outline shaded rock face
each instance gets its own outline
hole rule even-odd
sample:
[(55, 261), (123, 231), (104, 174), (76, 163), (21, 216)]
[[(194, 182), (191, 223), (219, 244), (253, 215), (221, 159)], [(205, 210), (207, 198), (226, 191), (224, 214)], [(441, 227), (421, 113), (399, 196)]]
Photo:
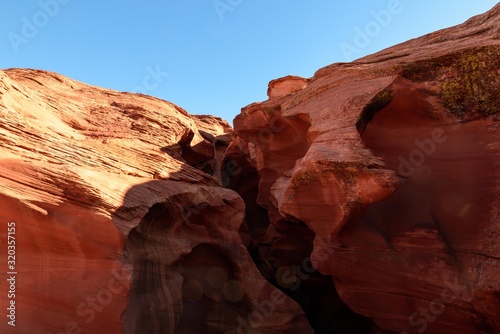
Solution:
[[(248, 224), (261, 272), (302, 306), (316, 332), (332, 332), (342, 324), (340, 320), (365, 316), (364, 332), (389, 331), (411, 333), (491, 333), (500, 331), (500, 264), (498, 199), (500, 148), (499, 142), (500, 36), (500, 6), (459, 26), (444, 30), (402, 44), (348, 64), (334, 64), (320, 70), (301, 88), (269, 94), (269, 100), (247, 106), (233, 121), (237, 137), (229, 146), (226, 157), (244, 154), (244, 170), (253, 186), (236, 179), (229, 186), (240, 193), (246, 203), (254, 201), (267, 212), (267, 218), (248, 219)], [(322, 298), (306, 289), (308, 285), (330, 289), (328, 278), (333, 280), (335, 288), (324, 302), (327, 306), (308, 313), (311, 305), (320, 306)], [(320, 313), (329, 315), (326, 322), (315, 319)], [(343, 302), (355, 313), (343, 314)], [(302, 287), (313, 301), (299, 295)]]
[[(124, 333), (202, 333), (247, 332), (252, 327), (257, 327), (257, 332), (268, 333), (283, 331), (300, 333), (309, 331), (307, 321), (300, 318), (301, 310), (297, 305), (290, 304), (285, 295), (274, 288), (259, 275), (239, 235), (239, 230), (243, 217), (243, 205), (239, 196), (234, 192), (220, 188), (216, 190), (208, 187), (167, 185), (153, 183), (142, 185), (151, 191), (162, 187), (182, 189), (182, 193), (171, 196), (165, 201), (154, 204), (144, 216), (138, 226), (131, 230), (125, 244), (125, 258), (133, 267), (133, 276), (127, 309), (124, 315)], [(131, 196), (134, 204), (135, 191), (140, 191), (144, 197), (143, 189), (132, 188), (124, 200)], [(149, 193), (146, 198), (155, 198), (154, 193)]]
[[(143, 95), (125, 93), (89, 86), (54, 73), (18, 69), (0, 70), (0, 220), (5, 232), (8, 221), (16, 223), (17, 333), (494, 333), (500, 331), (500, 223), (498, 209), (499, 178), (500, 4), (490, 11), (459, 26), (421, 37), (348, 64), (333, 64), (317, 71), (311, 79), (290, 76), (270, 82), (267, 101), (246, 106), (234, 121), (234, 133), (227, 122), (209, 115), (191, 115), (172, 103)], [(12, 327), (2, 320), (0, 332), (12, 332)], [(0, 290), (8, 291), (7, 280), (0, 280)]]
[[(236, 193), (221, 186), (222, 177), (230, 174), (221, 173), (222, 156), (230, 140), (231, 129), (225, 121), (211, 116), (190, 116), (183, 109), (168, 102), (142, 95), (117, 92), (83, 84), (53, 73), (31, 70), (11, 69), (0, 72), (0, 219), (7, 232), (7, 222), (15, 222), (17, 243), (16, 333), (246, 333), (254, 326), (257, 333), (310, 333), (311, 329), (300, 307), (261, 276), (248, 253), (239, 232), (244, 229), (244, 203)], [(11, 333), (13, 328), (2, 320), (0, 332)], [(0, 288), (8, 292), (7, 280), (1, 279)]]

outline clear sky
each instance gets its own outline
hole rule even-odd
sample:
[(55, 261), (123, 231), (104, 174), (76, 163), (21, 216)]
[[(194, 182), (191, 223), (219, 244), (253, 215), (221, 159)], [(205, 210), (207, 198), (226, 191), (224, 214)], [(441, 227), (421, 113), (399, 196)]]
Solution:
[(50, 70), (87, 83), (121, 91), (140, 91), (178, 104), (192, 114), (213, 114), (231, 121), (241, 108), (250, 103), (267, 99), (266, 93), (268, 81), (290, 74), (310, 77), (320, 68), (335, 62), (349, 61), (415, 37), (443, 28), (461, 23), (470, 17), (487, 11), (498, 2), (493, 0), (364, 0), (337, 1), (333, 0), (148, 0), (3, 0), (0, 4), (0, 68), (22, 67)]

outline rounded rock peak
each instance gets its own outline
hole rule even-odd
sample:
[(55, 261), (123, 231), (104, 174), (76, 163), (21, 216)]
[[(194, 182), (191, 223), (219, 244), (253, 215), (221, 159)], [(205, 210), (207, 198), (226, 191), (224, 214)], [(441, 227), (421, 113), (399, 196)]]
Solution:
[(292, 94), (303, 89), (308, 85), (309, 81), (308, 79), (297, 76), (290, 75), (281, 78), (270, 81), (268, 85), (268, 89), (267, 94), (269, 98), (275, 98), (284, 96)]

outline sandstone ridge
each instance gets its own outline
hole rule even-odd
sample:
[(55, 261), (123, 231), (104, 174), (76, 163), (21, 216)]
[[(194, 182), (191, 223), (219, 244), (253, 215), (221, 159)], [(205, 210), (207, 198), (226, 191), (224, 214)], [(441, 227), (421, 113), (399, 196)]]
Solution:
[[(88, 85), (55, 73), (26, 69), (0, 70), (0, 222), (16, 222), (17, 258), (17, 296), (18, 333), (250, 333), (491, 333), (500, 332), (500, 224), (499, 213), (500, 167), (500, 4), (458, 26), (432, 33), (349, 63), (336, 63), (318, 70), (311, 78), (288, 76), (268, 83), (268, 100), (247, 105), (234, 120), (234, 130), (225, 120), (207, 115), (192, 115), (173, 103), (145, 95), (120, 92)], [(0, 290), (8, 291), (7, 280), (0, 281)], [(2, 321), (0, 332), (13, 330)], [(7, 240), (5, 225), (0, 238)]]
[[(309, 327), (300, 307), (266, 281), (256, 269), (239, 233), (243, 222), (244, 204), (236, 193), (221, 186), (220, 166), (223, 153), (230, 139), (231, 127), (223, 120), (210, 116), (193, 116), (172, 103), (143, 95), (123, 93), (86, 85), (57, 74), (38, 70), (11, 69), (0, 71), (0, 184), (1, 222), (16, 222), (18, 286), (16, 301), (19, 333), (48, 333), (54, 330), (99, 333), (177, 332), (182, 333), (231, 331), (249, 326), (249, 315), (260, 312), (252, 301), (264, 303), (273, 295), (273, 311), (258, 324), (262, 332), (270, 333), (272, 328), (293, 329), (307, 334)], [(1, 321), (1, 332), (8, 332), (6, 321)], [(8, 290), (4, 279), (0, 286)]]
[[(330, 306), (318, 306), (314, 313), (328, 312), (332, 326), (341, 324), (342, 308), (332, 308), (331, 304), (345, 302), (351, 310), (374, 321), (379, 330), (415, 333), (492, 333), (500, 330), (499, 309), (500, 265), (498, 197), (499, 181), (500, 39), (500, 4), (489, 12), (473, 18), (459, 26), (436, 32), (349, 63), (336, 63), (321, 69), (300, 88), (268, 94), (269, 100), (248, 105), (234, 120), (236, 139), (231, 142), (225, 157), (239, 160), (245, 171), (230, 184), (254, 211), (256, 202), (261, 210), (257, 216), (247, 212), (247, 223), (257, 248), (265, 259), (260, 269), (279, 287), (307, 309), (312, 300), (320, 300), (324, 291), (333, 287), (327, 277), (333, 279), (340, 300), (330, 297)], [(310, 267), (309, 261), (317, 272), (293, 275), (301, 282), (299, 290), (293, 290), (281, 276), (289, 268)], [(295, 82), (285, 78), (269, 83), (270, 91), (281, 83)], [(312, 323), (319, 332), (326, 324)], [(322, 288), (314, 293), (314, 286)]]

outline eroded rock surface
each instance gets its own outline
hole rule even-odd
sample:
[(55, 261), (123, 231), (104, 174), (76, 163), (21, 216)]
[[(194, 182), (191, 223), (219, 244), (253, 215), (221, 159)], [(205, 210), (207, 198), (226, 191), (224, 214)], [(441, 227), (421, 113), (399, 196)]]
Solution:
[(288, 76), (274, 80), (269, 83), (268, 88), (267, 94), (269, 98), (274, 98), (289, 95), (301, 90), (307, 87), (308, 83), (307, 79), (296, 76)]
[[(267, 101), (246, 106), (234, 121), (235, 132), (221, 119), (204, 115), (192, 116), (174, 104), (144, 95), (117, 92), (87, 85), (50, 72), (18, 69), (0, 70), (0, 219), (4, 241), (7, 222), (15, 222), (17, 246), (17, 333), (364, 333), (494, 333), (500, 331), (500, 225), (499, 212), (500, 8), (499, 4), (489, 12), (458, 26), (412, 40), (348, 64), (333, 64), (317, 71), (311, 79), (290, 76), (271, 81)], [(1, 273), (0, 290), (8, 292), (7, 281)], [(1, 321), (0, 332), (13, 332), (5, 321)]]
[[(249, 229), (261, 257), (269, 264), (262, 269), (274, 284), (293, 297), (290, 285), (305, 284), (316, 271), (333, 279), (339, 297), (353, 311), (373, 320), (378, 330), (436, 333), (491, 333), (500, 331), (500, 238), (500, 221), (498, 211), (500, 145), (499, 140), (500, 82), (500, 4), (489, 12), (471, 19), (462, 25), (433, 33), (350, 63), (333, 64), (317, 71), (303, 88), (269, 94), (269, 100), (247, 106), (233, 122), (238, 138), (231, 143), (227, 156), (232, 157), (238, 153), (246, 155), (244, 171), (252, 175), (253, 185), (237, 182), (230, 184), (247, 202), (251, 197), (267, 214), (267, 220), (249, 221)], [(314, 323), (314, 316), (308, 317), (316, 331), (326, 331), (332, 322)], [(303, 298), (294, 296), (305, 310), (311, 302)], [(330, 319), (341, 318), (340, 311), (330, 308)], [(328, 303), (342, 303), (332, 296)]]
[[(246, 331), (253, 325), (258, 333), (312, 332), (299, 306), (263, 278), (253, 263), (239, 234), (244, 222), (244, 203), (236, 193), (221, 187), (220, 168), (223, 153), (229, 143), (231, 130), (226, 121), (210, 116), (191, 116), (177, 105), (147, 96), (113, 91), (86, 85), (53, 73), (33, 70), (12, 69), (0, 71), (0, 216), (3, 240), (7, 222), (16, 222), (17, 254), (17, 324), (13, 331), (6, 321), (0, 322), (0, 331), (12, 333), (175, 333), (216, 333)], [(9, 291), (2, 273), (0, 290)], [(7, 268), (3, 257), (2, 267)]]

